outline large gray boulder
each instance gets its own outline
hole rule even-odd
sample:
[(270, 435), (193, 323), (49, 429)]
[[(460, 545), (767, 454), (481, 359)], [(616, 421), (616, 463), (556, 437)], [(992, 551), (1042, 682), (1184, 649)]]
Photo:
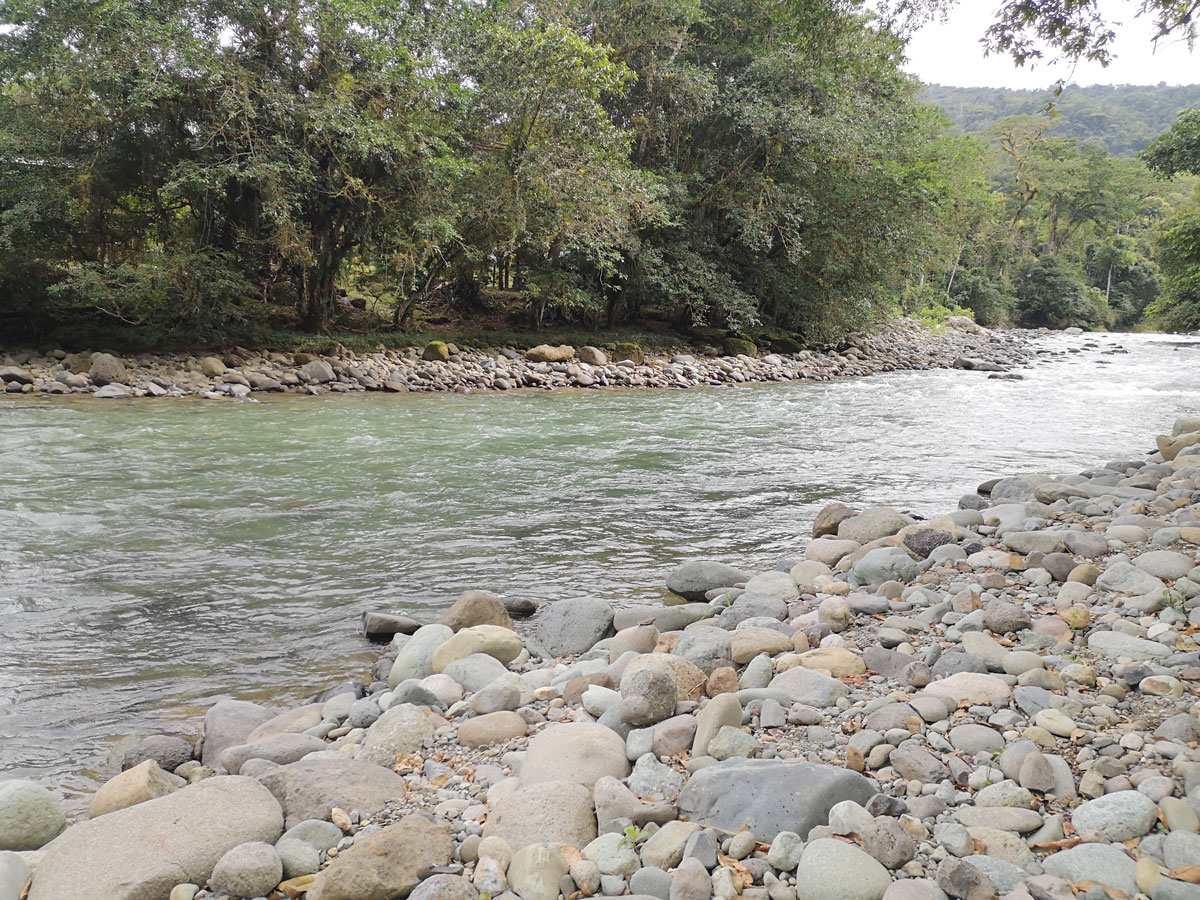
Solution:
[(1129, 563), (1118, 562), (1107, 567), (1097, 580), (1095, 585), (1098, 590), (1109, 591), (1116, 593), (1137, 595), (1160, 594), (1166, 590), (1166, 585), (1158, 578)]
[(282, 832), (283, 813), (272, 794), (254, 779), (238, 776), (208, 778), (168, 795), (73, 826), (47, 846), (35, 872), (29, 900), (62, 900), (69, 897), (92, 897), (107, 900), (163, 900), (178, 883), (204, 883), (221, 857), (232, 848), (251, 841), (275, 842)]
[(669, 591), (693, 603), (706, 601), (706, 593), (711, 590), (729, 587), (749, 581), (752, 574), (720, 562), (705, 560), (689, 560), (679, 565), (668, 574), (666, 583)]
[(66, 819), (60, 798), (35, 782), (23, 780), (0, 781), (0, 851), (22, 851), (39, 849), (60, 834), (66, 826)]
[(403, 779), (390, 769), (362, 760), (347, 757), (343, 759), (321, 758), (300, 761), (268, 770), (256, 777), (271, 792), (283, 807), (287, 827), (291, 828), (306, 820), (329, 820), (332, 808), (357, 809), (367, 815), (380, 811), (389, 800), (404, 797), (405, 788)]
[(878, 792), (873, 782), (861, 775), (840, 767), (791, 761), (730, 759), (704, 768), (692, 775), (679, 797), (678, 808), (690, 821), (736, 833), (745, 825), (759, 841), (769, 842), (782, 830), (804, 835), (814, 826), (827, 824), (830, 809), (837, 803), (848, 800), (864, 805)]
[(395, 764), (397, 756), (412, 753), (422, 746), (423, 742), (432, 736), (435, 730), (433, 724), (420, 708), (411, 704), (402, 704), (390, 708), (368, 728), (357, 758), (389, 769)]
[(251, 733), (259, 726), (276, 717), (277, 713), (265, 707), (246, 701), (226, 699), (218, 702), (206, 712), (203, 729), (204, 735), (200, 760), (204, 766), (215, 768), (220, 764), (220, 754), (229, 747), (244, 743)]
[(124, 755), (121, 765), (122, 770), (130, 769), (152, 758), (164, 771), (172, 772), (181, 765), (193, 759), (196, 747), (192, 742), (181, 737), (162, 735), (155, 735), (142, 740)]
[(853, 572), (862, 584), (875, 585), (891, 580), (906, 582), (914, 580), (920, 573), (921, 567), (906, 551), (898, 547), (883, 547), (869, 551), (853, 565)]
[(676, 642), (672, 653), (692, 663), (706, 675), (710, 675), (716, 668), (732, 666), (733, 662), (731, 647), (732, 636), (727, 629), (706, 625), (697, 625), (686, 629)]
[(91, 358), (91, 363), (89, 371), (89, 376), (94, 384), (102, 386), (112, 383), (125, 383), (128, 377), (126, 368), (121, 360), (107, 353), (96, 353)]
[(1131, 897), (1139, 892), (1135, 874), (1136, 863), (1117, 846), (1094, 843), (1085, 843), (1072, 848), (1054, 853), (1045, 859), (1042, 864), (1046, 872), (1073, 882), (1092, 881), (1121, 891)]
[(614, 614), (613, 608), (605, 601), (597, 599), (579, 598), (558, 601), (546, 604), (541, 613), (537, 629), (538, 640), (554, 656), (568, 656), (581, 654), (612, 633)]
[(844, 519), (839, 523), (837, 534), (839, 539), (856, 541), (860, 544), (865, 544), (878, 539), (894, 535), (907, 525), (913, 524), (913, 519), (889, 507), (880, 507), (865, 510), (857, 515)]
[(1114, 631), (1096, 631), (1088, 636), (1088, 649), (1093, 653), (1113, 658), (1126, 657), (1138, 660), (1153, 660), (1166, 658), (1171, 652), (1169, 648), (1157, 642)]

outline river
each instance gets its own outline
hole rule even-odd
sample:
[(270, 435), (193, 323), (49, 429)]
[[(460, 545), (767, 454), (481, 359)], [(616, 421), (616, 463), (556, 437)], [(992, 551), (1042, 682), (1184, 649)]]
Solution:
[(768, 567), (803, 550), (814, 513), (829, 500), (896, 506), (926, 514), (945, 511), (984, 478), (1016, 472), (1071, 471), (1148, 449), (1151, 432), (1196, 409), (1195, 375), (1199, 344), (1176, 337), (1052, 335), (1036, 341), (1042, 353), (1021, 382), (958, 371), (900, 373), (840, 382), (657, 391), (290, 397), (251, 402), (0, 398), (0, 776), (45, 778), (78, 800), (106, 775), (117, 737), (161, 732), (195, 734), (204, 708), (224, 695), (284, 705), (351, 675), (364, 675), (377, 654), (356, 633), (359, 612), (381, 608), (431, 618), (466, 588), (538, 598), (593, 596), (619, 603), (659, 598), (666, 571), (684, 557), (707, 556), (743, 566)]

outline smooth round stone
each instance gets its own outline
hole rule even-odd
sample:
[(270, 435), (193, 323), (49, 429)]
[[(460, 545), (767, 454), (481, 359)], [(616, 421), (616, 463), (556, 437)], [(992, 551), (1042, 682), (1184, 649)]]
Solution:
[(886, 868), (864, 851), (855, 846), (828, 838), (822, 838), (809, 842), (802, 853), (796, 872), (797, 900), (881, 900), (892, 881), (891, 876)]
[(39, 849), (65, 829), (67, 822), (61, 802), (57, 796), (35, 782), (23, 780), (0, 781), (0, 850), (22, 851)]
[(463, 746), (472, 747), (502, 743), (513, 738), (522, 736), (526, 733), (527, 723), (518, 713), (510, 711), (499, 711), (463, 721), (458, 727), (458, 740)]
[(1030, 791), (1019, 786), (1016, 782), (1008, 779), (983, 787), (974, 797), (976, 807), (1013, 807), (1027, 809), (1033, 807), (1033, 797)]
[(672, 878), (664, 869), (651, 866), (638, 869), (629, 879), (631, 894), (652, 897), (656, 897), (660, 900), (669, 900), (672, 883)]
[(1081, 844), (1075, 847), (1052, 854), (1043, 861), (1043, 868), (1048, 872), (1073, 882), (1092, 881), (1117, 889), (1132, 897), (1138, 892), (1135, 876), (1136, 863), (1117, 846), (1099, 844)]
[(318, 852), (310, 843), (294, 838), (282, 838), (274, 845), (282, 864), (284, 880), (317, 873), (320, 865), (320, 856)]
[(1004, 740), (1002, 735), (988, 726), (976, 724), (965, 724), (950, 729), (948, 736), (950, 743), (955, 749), (971, 755), (981, 751), (986, 751), (990, 752), (1004, 750)]
[(1034, 718), (1034, 724), (1058, 737), (1069, 738), (1077, 726), (1073, 720), (1059, 710), (1051, 708), (1038, 712)]
[(1118, 842), (1141, 836), (1150, 831), (1156, 823), (1158, 808), (1155, 802), (1142, 793), (1131, 789), (1112, 793), (1084, 803), (1075, 810), (1071, 818), (1072, 823), (1078, 833), (1093, 831), (1101, 833), (1111, 841)]
[(1010, 675), (1018, 676), (1033, 670), (1044, 669), (1045, 663), (1041, 656), (1031, 651), (1014, 651), (1007, 654), (1004, 658), (1002, 664), (1004, 671)]
[(236, 846), (224, 854), (214, 868), (208, 883), (212, 891), (242, 898), (250, 898), (264, 896), (275, 888), (282, 879), (283, 865), (280, 856), (272, 845), (262, 842), (251, 842)]

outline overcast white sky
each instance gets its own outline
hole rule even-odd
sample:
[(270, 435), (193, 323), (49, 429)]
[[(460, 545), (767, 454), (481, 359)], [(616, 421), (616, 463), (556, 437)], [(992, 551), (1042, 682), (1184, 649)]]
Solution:
[(1000, 5), (999, 0), (962, 0), (952, 8), (947, 24), (931, 23), (916, 34), (909, 44), (907, 69), (929, 84), (1042, 89), (1051, 87), (1060, 77), (1081, 85), (1098, 84), (1200, 84), (1200, 46), (1195, 53), (1189, 53), (1185, 44), (1168, 38), (1154, 47), (1151, 40), (1153, 29), (1149, 18), (1134, 18), (1135, 0), (1102, 0), (1100, 5), (1111, 21), (1121, 23), (1116, 27), (1115, 60), (1106, 68), (1093, 63), (1080, 62), (1073, 72), (1068, 62), (1049, 63), (1050, 56), (1033, 66), (1017, 67), (1009, 58), (996, 55), (985, 58), (980, 39), (995, 20), (994, 12)]

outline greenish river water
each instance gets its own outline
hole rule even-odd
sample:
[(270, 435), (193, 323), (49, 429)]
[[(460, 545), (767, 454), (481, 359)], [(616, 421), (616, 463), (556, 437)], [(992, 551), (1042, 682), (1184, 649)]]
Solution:
[(196, 731), (202, 709), (224, 695), (287, 704), (368, 668), (377, 654), (357, 635), (357, 615), (367, 609), (400, 610), (431, 618), (461, 591), (473, 588), (546, 600), (593, 595), (618, 604), (661, 597), (665, 572), (680, 559), (699, 555), (762, 568), (803, 550), (815, 511), (833, 498), (860, 504), (891, 504), (926, 514), (944, 511), (986, 477), (1022, 471), (1071, 471), (1143, 450), (1180, 413), (1196, 413), (1196, 347), (1180, 338), (1055, 336), (1038, 341), (1046, 353), (1021, 382), (989, 380), (981, 373), (934, 371), (837, 382), (669, 391), (290, 397), (261, 402), (40, 400), (0, 399), (0, 777), (44, 777), (70, 789), (90, 790), (117, 735)]

